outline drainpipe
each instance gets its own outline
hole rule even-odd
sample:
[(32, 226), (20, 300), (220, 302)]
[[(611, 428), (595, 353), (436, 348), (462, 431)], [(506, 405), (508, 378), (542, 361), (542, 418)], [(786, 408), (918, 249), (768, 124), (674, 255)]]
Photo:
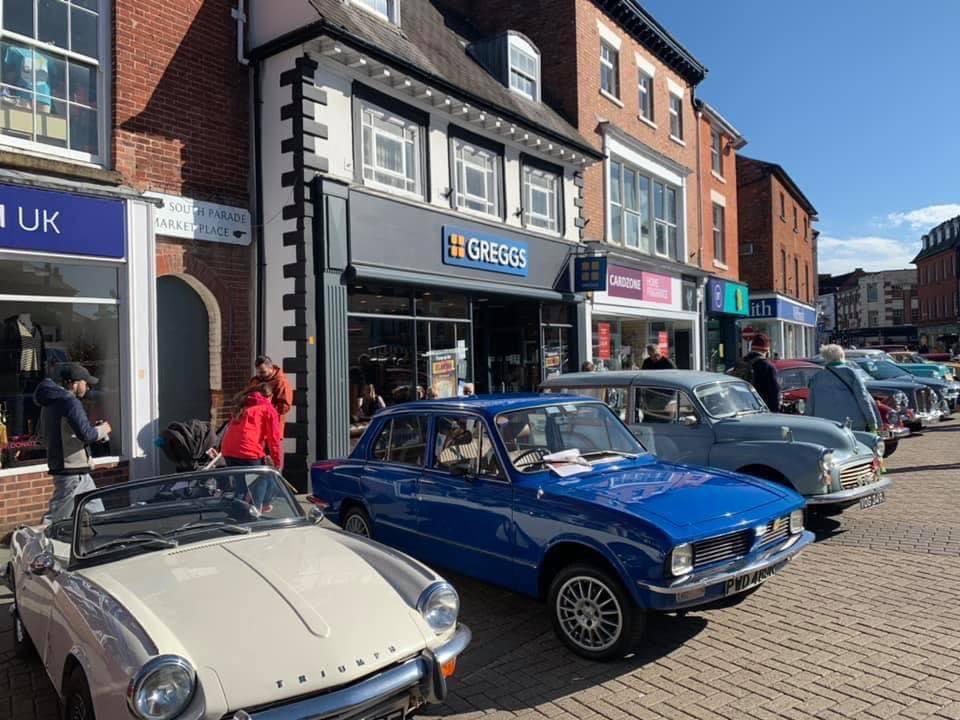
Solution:
[[(697, 238), (698, 244), (697, 255), (699, 269), (705, 270), (703, 262), (703, 239), (704, 235), (703, 218), (703, 191), (701, 167), (701, 129), (702, 109), (698, 106), (695, 96), (695, 86), (691, 86), (691, 100), (695, 109), (696, 127), (695, 137), (696, 145), (696, 162), (695, 166), (697, 195), (697, 215), (698, 231)], [(706, 290), (707, 279), (702, 277), (697, 291), (700, 331), (700, 366), (704, 369), (709, 369), (709, 359), (707, 343), (708, 331), (707, 325)]]
[(256, 326), (255, 333), (256, 355), (264, 354), (264, 313), (265, 279), (265, 225), (263, 217), (264, 206), (263, 195), (262, 128), (262, 108), (263, 104), (259, 63), (255, 63), (251, 74), (253, 87), (253, 146), (254, 156), (253, 161), (255, 209), (255, 221), (252, 226), (256, 252), (255, 284), (256, 282), (255, 317)]
[(238, 7), (231, 9), (231, 17), (236, 21), (237, 27), (237, 59), (240, 64), (245, 66), (249, 65), (249, 61), (245, 55), (245, 42), (247, 17), (245, 11), (245, 0), (238, 0)]

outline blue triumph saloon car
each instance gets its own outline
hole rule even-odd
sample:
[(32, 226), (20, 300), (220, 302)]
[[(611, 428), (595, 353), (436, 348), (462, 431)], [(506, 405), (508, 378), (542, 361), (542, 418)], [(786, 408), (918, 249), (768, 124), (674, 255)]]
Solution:
[(346, 531), (372, 537), (431, 563), (547, 601), (555, 629), (564, 643), (584, 657), (601, 660), (624, 656), (637, 644), (649, 613), (736, 602), (779, 570), (814, 538), (803, 527), (802, 497), (787, 487), (729, 472), (661, 462), (647, 452), (607, 405), (590, 398), (565, 395), (503, 395), (407, 403), (378, 412), (349, 458), (315, 463), (312, 472), (312, 492)]

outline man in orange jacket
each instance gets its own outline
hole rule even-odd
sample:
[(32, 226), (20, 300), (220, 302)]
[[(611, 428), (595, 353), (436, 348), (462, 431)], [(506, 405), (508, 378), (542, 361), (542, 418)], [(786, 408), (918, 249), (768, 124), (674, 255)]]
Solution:
[(269, 356), (261, 355), (256, 358), (255, 365), (256, 374), (249, 382), (246, 390), (251, 390), (262, 384), (270, 384), (272, 391), (271, 402), (279, 417), (281, 438), (284, 433), (286, 417), (292, 407), (293, 392), (288, 380), (280, 367), (275, 365)]

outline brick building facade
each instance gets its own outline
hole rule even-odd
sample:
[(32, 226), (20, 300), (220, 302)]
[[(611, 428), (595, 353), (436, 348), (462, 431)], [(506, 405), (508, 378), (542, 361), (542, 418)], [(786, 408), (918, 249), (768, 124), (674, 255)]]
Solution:
[(920, 341), (932, 350), (936, 347), (943, 349), (953, 347), (960, 339), (960, 280), (958, 276), (958, 256), (960, 245), (960, 216), (942, 222), (921, 238), (921, 249), (912, 262), (916, 265), (918, 281), (919, 321)]
[[(254, 262), (248, 199), (248, 69), (237, 59), (236, 27), (228, 0), (145, 3), (136, 0), (114, 0), (77, 8), (64, 52), (42, 41), (31, 23), (5, 14), (0, 33), (17, 32), (23, 47), (3, 58), (5, 83), (23, 57), (49, 64), (47, 86), (25, 82), (0, 98), (0, 194), (4, 203), (58, 218), (58, 238), (33, 238), (34, 247), (11, 231), (0, 232), (0, 264), (24, 297), (0, 303), (5, 322), (35, 329), (42, 357), (27, 370), (26, 355), (12, 347), (0, 347), (0, 398), (9, 442), (1, 448), (0, 534), (19, 523), (36, 521), (45, 509), (51, 483), (36, 436), (37, 411), (31, 402), (31, 388), (65, 362), (78, 362), (100, 377), (99, 393), (84, 399), (91, 419), (109, 419), (114, 430), (109, 444), (95, 450), (95, 479), (101, 484), (165, 470), (153, 440), (170, 419), (222, 419), (226, 398), (241, 389), (249, 374), (254, 349), (251, 292)], [(55, 298), (43, 307), (29, 301), (39, 283)]]

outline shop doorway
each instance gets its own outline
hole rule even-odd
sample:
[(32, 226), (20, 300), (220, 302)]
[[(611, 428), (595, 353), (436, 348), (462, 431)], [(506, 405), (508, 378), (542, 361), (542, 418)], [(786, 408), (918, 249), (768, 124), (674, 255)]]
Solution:
[(674, 334), (675, 338), (675, 357), (677, 369), (692, 369), (692, 333), (688, 330), (676, 330)]
[(477, 368), (478, 393), (520, 392), (535, 390), (541, 381), (541, 366), (540, 307), (538, 302), (519, 302), (496, 298), (477, 300), (474, 306), (474, 326), (477, 337), (478, 356), (485, 365)]
[[(157, 282), (159, 429), (166, 428), (170, 422), (194, 419), (210, 421), (209, 316), (206, 305), (200, 295), (185, 281), (175, 276), (162, 276)], [(161, 472), (172, 472), (174, 467), (162, 454), (159, 465)]]

